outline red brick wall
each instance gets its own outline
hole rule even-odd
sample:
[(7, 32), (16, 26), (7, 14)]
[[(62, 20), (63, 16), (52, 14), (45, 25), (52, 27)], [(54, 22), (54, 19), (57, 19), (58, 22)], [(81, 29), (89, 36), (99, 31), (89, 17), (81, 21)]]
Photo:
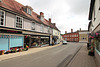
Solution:
[(72, 42), (79, 42), (79, 33), (77, 32), (73, 32), (75, 33), (68, 33), (63, 35), (64, 40), (68, 39), (67, 40), (67, 41)]

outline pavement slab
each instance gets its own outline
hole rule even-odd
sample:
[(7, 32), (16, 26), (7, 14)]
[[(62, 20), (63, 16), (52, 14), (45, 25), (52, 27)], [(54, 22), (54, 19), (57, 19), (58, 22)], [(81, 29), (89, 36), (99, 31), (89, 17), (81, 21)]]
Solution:
[(86, 43), (85, 45), (83, 45), (79, 52), (78, 52), (74, 58), (67, 67), (97, 67), (94, 59), (94, 56), (90, 56), (88, 55), (88, 51), (86, 47)]

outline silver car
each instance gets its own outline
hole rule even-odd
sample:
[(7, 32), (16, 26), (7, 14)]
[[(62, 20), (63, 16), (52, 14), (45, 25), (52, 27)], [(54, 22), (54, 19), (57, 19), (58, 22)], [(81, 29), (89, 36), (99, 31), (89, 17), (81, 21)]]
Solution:
[(67, 41), (65, 40), (63, 40), (62, 43), (63, 45), (67, 45)]

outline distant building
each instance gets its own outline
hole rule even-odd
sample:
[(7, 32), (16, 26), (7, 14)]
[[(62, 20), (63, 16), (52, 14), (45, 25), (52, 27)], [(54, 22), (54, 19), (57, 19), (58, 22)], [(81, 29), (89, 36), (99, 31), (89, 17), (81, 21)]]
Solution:
[(88, 34), (89, 34), (88, 30), (80, 30), (79, 33), (79, 42), (88, 42)]
[(66, 30), (64, 36), (63, 34), (63, 39), (69, 42), (79, 42), (79, 32), (78, 31), (74, 32), (73, 33), (73, 29), (71, 29), (71, 33), (67, 33), (67, 32)]

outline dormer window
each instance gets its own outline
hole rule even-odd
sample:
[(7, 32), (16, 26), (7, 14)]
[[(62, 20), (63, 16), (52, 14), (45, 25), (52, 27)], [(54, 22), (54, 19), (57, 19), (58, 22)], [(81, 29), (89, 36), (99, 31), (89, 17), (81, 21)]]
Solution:
[(23, 8), (24, 12), (25, 12), (30, 15), (32, 15), (32, 11), (33, 9), (29, 6), (24, 6)]

